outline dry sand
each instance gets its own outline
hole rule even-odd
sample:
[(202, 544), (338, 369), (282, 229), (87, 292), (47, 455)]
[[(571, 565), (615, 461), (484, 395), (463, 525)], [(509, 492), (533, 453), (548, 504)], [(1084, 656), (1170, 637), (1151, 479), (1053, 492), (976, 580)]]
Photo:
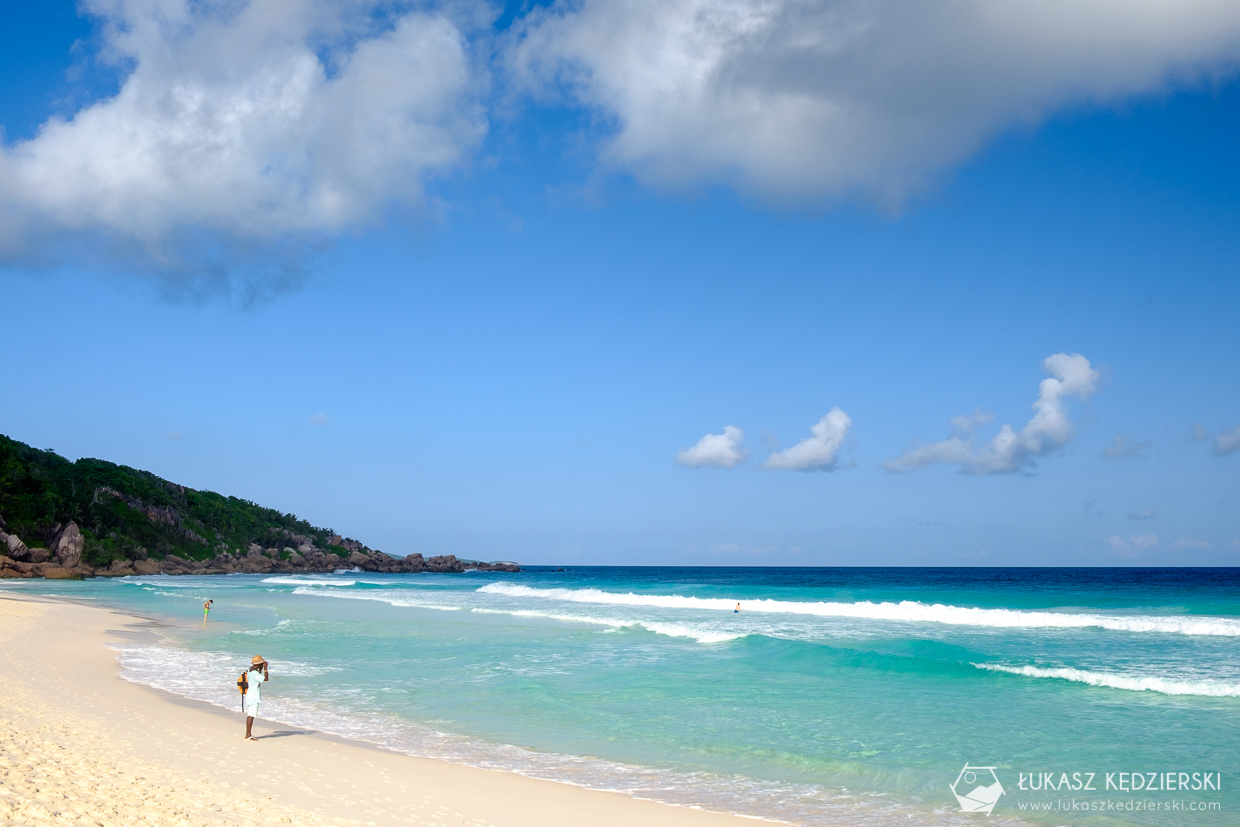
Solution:
[(737, 827), (756, 823), (750, 819), (671, 806), (504, 773), (405, 756), (313, 732), (256, 722), (257, 742), (243, 742), (244, 719), (219, 709), (121, 680), (114, 652), (106, 646), (153, 625), (140, 618), (73, 603), (0, 596), (0, 791), (0, 824), (10, 825), (451, 825), (631, 827)]

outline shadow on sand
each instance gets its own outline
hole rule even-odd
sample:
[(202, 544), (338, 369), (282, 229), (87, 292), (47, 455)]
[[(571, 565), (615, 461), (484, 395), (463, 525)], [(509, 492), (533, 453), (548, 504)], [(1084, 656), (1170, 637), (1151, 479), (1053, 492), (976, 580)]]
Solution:
[(255, 736), (257, 740), (262, 740), (292, 736), (305, 735), (313, 734), (313, 730), (282, 730)]

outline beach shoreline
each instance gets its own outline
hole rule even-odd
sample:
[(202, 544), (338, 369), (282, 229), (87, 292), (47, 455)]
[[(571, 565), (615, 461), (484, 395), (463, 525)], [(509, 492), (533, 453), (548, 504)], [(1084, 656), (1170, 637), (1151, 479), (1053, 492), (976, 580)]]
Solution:
[(670, 827), (723, 827), (755, 823), (751, 817), (693, 809), (504, 772), (400, 754), (372, 744), (314, 731), (256, 721), (257, 742), (243, 742), (244, 718), (216, 706), (122, 679), (116, 652), (108, 646), (154, 635), (164, 621), (66, 599), (0, 594), (0, 652), (8, 666), (0, 687), (10, 701), (1, 712), (6, 736), (0, 822), (36, 824), (148, 824), (475, 825), (666, 825)]

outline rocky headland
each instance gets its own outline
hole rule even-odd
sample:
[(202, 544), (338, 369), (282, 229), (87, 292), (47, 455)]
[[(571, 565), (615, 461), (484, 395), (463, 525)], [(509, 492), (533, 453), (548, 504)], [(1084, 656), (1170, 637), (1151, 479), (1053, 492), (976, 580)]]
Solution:
[(147, 472), (95, 459), (68, 460), (0, 435), (0, 578), (36, 577), (70, 579), (140, 575), (209, 575), (239, 573), (329, 573), (342, 569), (389, 573), (491, 571), (520, 572), (519, 565), (509, 562), (486, 563), (460, 560), (453, 555), (424, 557), (420, 552), (398, 558), (291, 515), (244, 500), (174, 484)]
[(365, 548), (354, 542), (336, 538), (352, 547), (345, 546), (348, 555), (316, 548), (309, 537), (293, 535), (290, 539), (298, 543), (297, 547), (265, 548), (253, 543), (244, 553), (220, 552), (207, 559), (192, 559), (170, 554), (156, 560), (144, 549), (138, 549), (133, 559), (115, 559), (105, 566), (92, 566), (82, 561), (83, 538), (77, 525), (71, 522), (56, 537), (50, 548), (28, 548), (17, 535), (0, 532), (0, 549), (7, 548), (8, 554), (0, 556), (0, 578), (23, 578), (74, 579), (144, 575), (214, 575), (238, 573), (263, 574), (330, 573), (341, 570), (357, 569), (368, 572), (397, 573), (462, 573), (470, 570), (520, 572), (520, 566), (510, 562), (490, 563), (460, 560), (454, 555), (425, 557), (420, 553), (397, 557)]

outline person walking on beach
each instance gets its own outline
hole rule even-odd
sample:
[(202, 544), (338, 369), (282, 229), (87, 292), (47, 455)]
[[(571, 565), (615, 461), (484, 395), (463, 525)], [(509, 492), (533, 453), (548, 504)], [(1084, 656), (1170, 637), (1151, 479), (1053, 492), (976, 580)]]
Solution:
[(256, 655), (252, 659), (252, 664), (246, 676), (248, 684), (244, 698), (244, 709), (246, 716), (246, 731), (245, 740), (250, 741), (258, 740), (252, 736), (252, 726), (255, 718), (258, 714), (261, 697), (261, 684), (269, 679), (267, 662), (260, 656)]
[(211, 608), (213, 600), (209, 599), (203, 604), (204, 616), (204, 627), (207, 622), (207, 617)]

